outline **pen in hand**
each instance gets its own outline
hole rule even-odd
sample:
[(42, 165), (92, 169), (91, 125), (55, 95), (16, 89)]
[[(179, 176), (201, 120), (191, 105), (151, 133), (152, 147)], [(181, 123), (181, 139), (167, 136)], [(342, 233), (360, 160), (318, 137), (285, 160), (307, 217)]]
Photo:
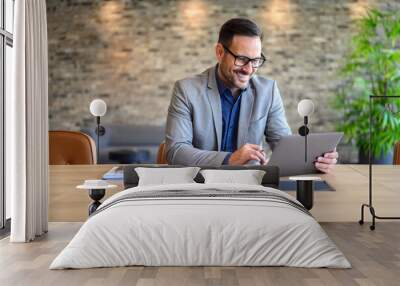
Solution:
[(260, 162), (260, 164), (265, 165), (267, 164), (266, 154), (264, 148), (263, 149), (263, 145), (261, 142), (259, 145), (260, 150), (258, 151), (261, 152), (263, 156), (264, 160)]

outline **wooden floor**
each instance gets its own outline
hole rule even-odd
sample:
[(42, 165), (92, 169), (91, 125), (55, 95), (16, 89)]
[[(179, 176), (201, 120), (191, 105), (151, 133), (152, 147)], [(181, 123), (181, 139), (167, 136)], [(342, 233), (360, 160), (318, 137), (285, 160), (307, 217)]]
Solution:
[(400, 285), (400, 222), (378, 222), (376, 231), (369, 231), (368, 224), (361, 226), (356, 223), (325, 223), (321, 224), (331, 238), (343, 252), (354, 268), (348, 270), (336, 269), (312, 269), (281, 267), (132, 267), (89, 269), (83, 270), (48, 270), (49, 264), (70, 240), (82, 224), (78, 223), (50, 223), (49, 233), (31, 243), (25, 244), (10, 244), (7, 238), (0, 241), (0, 285), (4, 286), (31, 285), (136, 285), (144, 286), (151, 285), (165, 285), (169, 286), (188, 285), (247, 285), (251, 286), (274, 285), (378, 285), (386, 286)]

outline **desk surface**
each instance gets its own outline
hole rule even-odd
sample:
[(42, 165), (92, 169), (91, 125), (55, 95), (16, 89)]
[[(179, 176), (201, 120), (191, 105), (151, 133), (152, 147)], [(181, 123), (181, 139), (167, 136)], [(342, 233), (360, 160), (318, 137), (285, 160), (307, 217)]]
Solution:
[[(337, 165), (333, 173), (321, 175), (321, 178), (329, 183), (336, 191), (334, 192), (315, 192), (314, 206), (311, 212), (318, 221), (323, 222), (327, 222), (331, 221), (340, 222), (346, 221), (357, 222), (360, 218), (360, 209), (361, 203), (368, 203), (368, 165)], [(106, 172), (115, 165), (55, 165), (50, 167), (49, 212), (49, 221), (85, 221), (87, 217), (87, 209), (88, 205), (91, 201), (85, 190), (78, 190), (74, 187), (80, 184), (86, 179), (99, 179)], [(374, 198), (373, 203), (378, 216), (400, 216), (400, 166), (384, 165), (386, 166), (373, 166), (373, 180)], [(107, 197), (123, 189), (122, 182), (116, 182), (118, 188), (112, 190), (108, 190), (106, 196)], [(366, 218), (367, 222), (370, 218), (369, 212)], [(288, 193), (295, 195), (294, 191)]]

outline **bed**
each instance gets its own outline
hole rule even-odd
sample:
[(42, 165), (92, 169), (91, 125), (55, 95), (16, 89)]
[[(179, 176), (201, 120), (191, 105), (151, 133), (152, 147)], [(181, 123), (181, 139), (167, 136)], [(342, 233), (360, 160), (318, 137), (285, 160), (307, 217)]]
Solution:
[(309, 267), (350, 268), (349, 262), (307, 210), (291, 196), (273, 187), (279, 182), (279, 170), (270, 166), (255, 166), (250, 168), (264, 168), (266, 172), (262, 179), (262, 185), (256, 185), (232, 183), (201, 183), (201, 175), (197, 175), (194, 183), (164, 184), (145, 186), (137, 186), (138, 177), (134, 166), (127, 166), (124, 171), (124, 182), (127, 188), (104, 201), (94, 214), (86, 221), (72, 240), (50, 265), (50, 269), (112, 267), (136, 265), (153, 266), (276, 266)]

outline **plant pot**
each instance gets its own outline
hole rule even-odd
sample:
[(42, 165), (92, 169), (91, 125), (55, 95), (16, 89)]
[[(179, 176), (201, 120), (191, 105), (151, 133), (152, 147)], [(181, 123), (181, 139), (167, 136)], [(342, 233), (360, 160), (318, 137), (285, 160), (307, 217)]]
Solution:
[[(386, 156), (385, 154), (384, 156), (383, 151), (379, 157), (372, 157), (372, 164), (393, 164), (393, 150), (389, 151)], [(366, 153), (360, 150), (359, 153), (359, 164), (367, 164), (369, 163), (369, 159), (368, 152)]]

